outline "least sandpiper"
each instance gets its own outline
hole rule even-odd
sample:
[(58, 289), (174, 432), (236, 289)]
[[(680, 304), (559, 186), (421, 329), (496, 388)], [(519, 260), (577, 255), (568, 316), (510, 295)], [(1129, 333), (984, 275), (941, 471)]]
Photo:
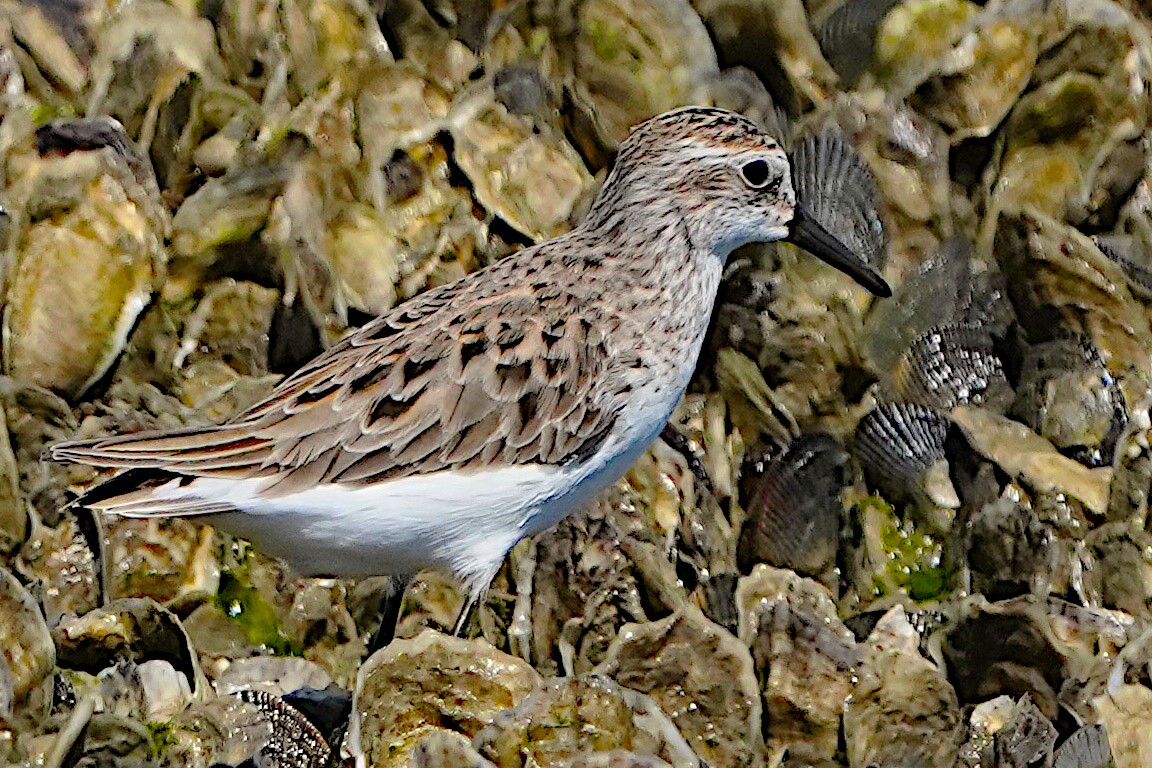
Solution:
[(615, 165), (583, 222), (566, 234), (517, 253), (451, 284), (427, 291), (360, 328), (280, 383), (270, 396), (224, 425), (61, 443), (51, 449), (51, 458), (123, 470), (81, 496), (77, 502), (98, 511), (134, 517), (192, 516), (251, 541), (262, 551), (285, 559), (302, 575), (351, 576), (391, 574), (403, 580), (426, 568), (442, 569), (463, 581), (471, 605), (478, 599), (514, 544), (555, 524), (623, 473), (660, 432), (692, 377), (728, 255), (744, 243), (789, 240), (849, 274), (878, 296), (890, 294), (885, 281), (798, 207), (787, 156), (777, 141), (737, 113), (690, 106), (640, 123), (620, 148)]

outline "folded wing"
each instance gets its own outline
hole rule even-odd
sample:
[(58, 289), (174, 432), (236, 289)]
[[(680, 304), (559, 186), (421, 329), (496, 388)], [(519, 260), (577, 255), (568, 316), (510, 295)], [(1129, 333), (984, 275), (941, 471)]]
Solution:
[(80, 498), (79, 503), (125, 514), (193, 514), (229, 511), (228, 504), (193, 497), (172, 503), (173, 484), (192, 489), (195, 478), (263, 479), (260, 492), (271, 497), (322, 484), (353, 486), (448, 470), (468, 471), (509, 464), (559, 464), (587, 459), (604, 443), (618, 415), (630, 382), (618, 355), (613, 355), (596, 307), (581, 306), (570, 297), (546, 286), (522, 287), (482, 295), (459, 284), (428, 292), (353, 333), (284, 381), (265, 399), (226, 425), (122, 436), (58, 444), (49, 451), (53, 459), (128, 470)]

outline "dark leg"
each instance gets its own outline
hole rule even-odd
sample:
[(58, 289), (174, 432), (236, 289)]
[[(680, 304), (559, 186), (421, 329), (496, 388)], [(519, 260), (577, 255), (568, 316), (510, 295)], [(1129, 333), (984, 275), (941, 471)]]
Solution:
[(690, 470), (698, 481), (710, 492), (714, 492), (711, 479), (701, 460), (692, 449), (687, 438), (670, 424), (666, 424), (660, 434), (660, 439), (684, 457)]
[(459, 638), (475, 617), (480, 598), (476, 596), (469, 595), (466, 599), (455, 621), (452, 635)]
[(369, 644), (368, 651), (369, 655), (389, 644), (394, 637), (409, 579), (406, 577), (397, 579), (382, 608), (380, 624), (374, 633)]

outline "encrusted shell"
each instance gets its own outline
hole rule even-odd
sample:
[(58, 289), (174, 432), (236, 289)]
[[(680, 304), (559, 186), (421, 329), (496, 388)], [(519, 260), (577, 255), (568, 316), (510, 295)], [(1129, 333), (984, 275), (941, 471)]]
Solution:
[(958, 324), (934, 328), (915, 339), (905, 353), (893, 374), (893, 389), (905, 400), (927, 406), (944, 409), (966, 404), (982, 405), (1002, 409), (1010, 402), (1011, 394), (1001, 360), (996, 351), (993, 338), (983, 326)]
[(0, 715), (9, 719), (18, 707), (30, 706), (23, 711), (34, 712), (47, 702), (43, 685), (56, 663), (56, 650), (41, 612), (33, 597), (8, 570), (0, 568), (0, 614), (6, 618), (0, 625), (0, 645), (3, 655), (0, 670)]
[(1105, 365), (1094, 345), (1088, 339), (1070, 339), (1043, 343), (1030, 348), (1024, 357), (1012, 413), (1049, 440), (1064, 453), (1090, 466), (1111, 466), (1117, 442), (1128, 422), (1129, 414), (1122, 389)]

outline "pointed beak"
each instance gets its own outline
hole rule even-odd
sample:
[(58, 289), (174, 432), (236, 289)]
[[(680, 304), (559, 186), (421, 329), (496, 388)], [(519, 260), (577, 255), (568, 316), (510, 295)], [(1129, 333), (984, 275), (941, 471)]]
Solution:
[(785, 240), (808, 251), (825, 262), (848, 275), (873, 294), (879, 297), (890, 297), (892, 292), (890, 287), (877, 271), (852, 252), (809, 214), (801, 205), (797, 204), (793, 218), (789, 225), (789, 234)]

